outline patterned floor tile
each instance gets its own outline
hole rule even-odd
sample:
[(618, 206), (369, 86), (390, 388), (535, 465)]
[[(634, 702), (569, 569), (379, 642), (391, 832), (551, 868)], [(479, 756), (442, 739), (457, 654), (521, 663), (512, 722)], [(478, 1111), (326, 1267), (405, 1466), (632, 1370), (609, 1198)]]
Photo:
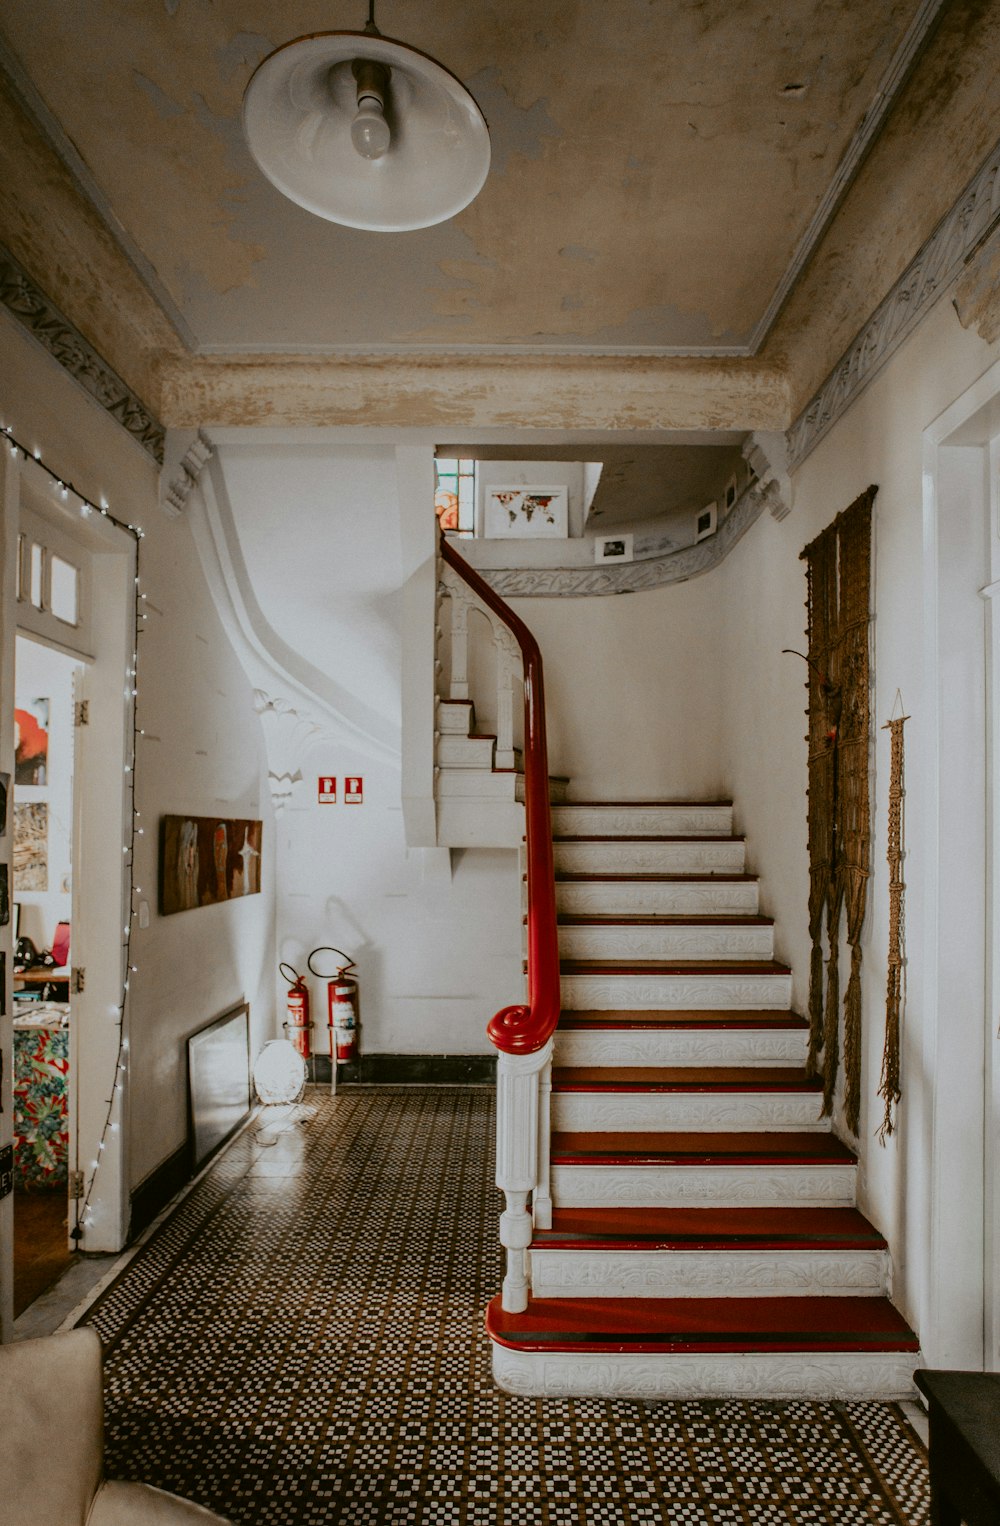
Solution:
[(501, 1394), (493, 1386), (482, 1314), (501, 1277), (493, 1167), (493, 1098), (485, 1089), (456, 1087), (311, 1090), (274, 1145), (265, 1148), (251, 1131), (227, 1151), (88, 1313), (106, 1347), (108, 1467), (112, 1475), (146, 1480), (198, 1500), (248, 1526), (713, 1526), (899, 1526), (925, 1526), (929, 1518), (926, 1453), (896, 1405), (712, 1401), (658, 1404), (593, 1399), (545, 1401)]

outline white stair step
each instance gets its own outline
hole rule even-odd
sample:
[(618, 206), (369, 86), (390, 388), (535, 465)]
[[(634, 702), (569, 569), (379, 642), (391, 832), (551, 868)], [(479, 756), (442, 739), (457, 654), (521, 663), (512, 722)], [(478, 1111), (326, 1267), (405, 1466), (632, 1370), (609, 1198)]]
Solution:
[(753, 877), (687, 877), (632, 879), (623, 876), (616, 878), (558, 879), (556, 883), (556, 903), (559, 914), (612, 916), (675, 915), (756, 915), (759, 908), (759, 882)]
[(443, 733), (438, 736), (436, 746), (436, 760), (440, 768), (453, 768), (476, 769), (489, 771), (493, 767), (496, 744), (496, 738), (492, 736), (471, 736)]
[(436, 704), (435, 713), (435, 729), (441, 734), (448, 734), (466, 736), (473, 730), (475, 718), (474, 705), (469, 701), (454, 701), (439, 699)]
[(743, 873), (745, 861), (745, 844), (743, 838), (663, 838), (629, 842), (591, 838), (554, 838), (554, 865), (557, 873), (569, 872), (600, 875), (677, 874), (701, 875)]
[(654, 970), (617, 973), (595, 967), (565, 970), (561, 977), (562, 1005), (565, 1010), (606, 1009), (610, 1010), (717, 1009), (786, 1009), (791, 1003), (791, 974), (784, 967), (764, 963), (758, 972), (744, 965), (731, 972), (709, 965), (692, 963), (688, 969), (666, 966), (663, 972)]
[(516, 802), (517, 776), (513, 770), (503, 771), (488, 769), (454, 768), (441, 768), (437, 775), (435, 788), (438, 799), (455, 799)]
[(567, 802), (553, 812), (553, 831), (555, 835), (611, 838), (732, 835), (732, 803), (653, 803), (633, 802), (611, 803), (585, 803)]
[(774, 950), (774, 929), (770, 921), (713, 922), (682, 919), (659, 922), (636, 920), (632, 922), (608, 920), (565, 922), (559, 929), (559, 949), (563, 958), (610, 960), (720, 960), (772, 959)]
[(752, 1399), (870, 1399), (882, 1402), (913, 1397), (912, 1373), (920, 1358), (913, 1352), (831, 1352), (618, 1354), (520, 1350), (493, 1343), (493, 1379), (502, 1390), (522, 1395), (562, 1395), (629, 1398), (644, 1401), (717, 1397), (744, 1397)]
[(680, 1066), (741, 1065), (749, 1067), (775, 1064), (804, 1065), (809, 1047), (806, 1025), (757, 1027), (747, 1020), (728, 1026), (689, 1023), (676, 1027), (658, 1023), (645, 1026), (591, 1023), (584, 1028), (566, 1028), (564, 1020), (555, 1034), (554, 1063), (569, 1066)]
[(553, 1128), (576, 1131), (646, 1132), (663, 1129), (694, 1131), (803, 1130), (827, 1131), (830, 1122), (821, 1116), (821, 1099), (808, 1092), (785, 1094), (751, 1091), (731, 1093), (655, 1094), (596, 1094), (585, 1092), (553, 1094), (551, 1114)]
[(760, 1165), (702, 1166), (684, 1164), (620, 1166), (604, 1165), (555, 1165), (551, 1171), (552, 1199), (557, 1206), (613, 1207), (782, 1206), (852, 1206), (855, 1200), (856, 1169), (855, 1165)]
[(798, 1208), (642, 1209), (617, 1207), (609, 1209), (562, 1209), (554, 1211), (551, 1229), (536, 1229), (530, 1250), (533, 1298), (720, 1298), (753, 1296), (879, 1296), (885, 1293), (888, 1267), (885, 1241), (865, 1217), (852, 1208)]
[(578, 1250), (546, 1246), (531, 1249), (532, 1295), (537, 1298), (576, 1297), (598, 1298), (788, 1296), (878, 1296), (886, 1291), (887, 1259), (886, 1251), (786, 1249)]

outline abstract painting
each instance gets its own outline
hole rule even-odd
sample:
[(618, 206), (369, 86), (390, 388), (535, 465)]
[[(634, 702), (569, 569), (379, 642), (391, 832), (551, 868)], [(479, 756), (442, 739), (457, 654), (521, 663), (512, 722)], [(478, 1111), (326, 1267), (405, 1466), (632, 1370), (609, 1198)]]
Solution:
[(14, 803), (14, 834), (13, 873), (16, 892), (29, 891), (48, 891), (48, 804), (43, 802)]
[(43, 786), (47, 783), (48, 761), (48, 737), (50, 702), (48, 698), (38, 698), (27, 702), (24, 706), (15, 708), (15, 784), (25, 786)]
[(181, 816), (161, 817), (160, 896), (160, 914), (165, 915), (214, 904), (260, 892), (260, 868), (262, 823), (258, 820)]
[(542, 537), (565, 538), (568, 533), (568, 489), (564, 486), (491, 486), (485, 489), (484, 531), (486, 538), (533, 538)]

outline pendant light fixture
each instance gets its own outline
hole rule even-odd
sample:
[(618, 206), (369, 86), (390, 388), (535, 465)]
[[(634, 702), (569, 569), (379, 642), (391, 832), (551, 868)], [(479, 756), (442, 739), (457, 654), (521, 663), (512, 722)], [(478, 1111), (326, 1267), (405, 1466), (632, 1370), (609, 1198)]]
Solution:
[(243, 100), (243, 128), (250, 151), (262, 172), (285, 196), (322, 218), (351, 227), (381, 232), (402, 231), (430, 226), (452, 217), (472, 201), (485, 182), (490, 162), (490, 134), (479, 107), (459, 80), (431, 57), (379, 33), (375, 20), (373, 0), (364, 32), (330, 32), (304, 36), (283, 45), (261, 62), (248, 83)]

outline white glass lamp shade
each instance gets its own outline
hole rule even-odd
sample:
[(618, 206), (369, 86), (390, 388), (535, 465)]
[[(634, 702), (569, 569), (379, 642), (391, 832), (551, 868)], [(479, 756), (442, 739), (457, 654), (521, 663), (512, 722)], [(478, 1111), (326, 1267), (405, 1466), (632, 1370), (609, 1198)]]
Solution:
[[(490, 138), (482, 113), (461, 82), (440, 64), (415, 49), (377, 34), (334, 32), (302, 37), (279, 48), (260, 64), (249, 81), (243, 103), (244, 132), (250, 151), (265, 176), (288, 198), (322, 218), (351, 227), (375, 231), (404, 231), (434, 225), (456, 214), (473, 200), (484, 184), (490, 165)], [(388, 76), (384, 101), (360, 100), (356, 64), (380, 64)]]
[(302, 1094), (306, 1080), (306, 1067), (303, 1058), (288, 1040), (278, 1039), (267, 1042), (258, 1057), (253, 1068), (253, 1078), (256, 1091), (261, 1102), (267, 1104), (287, 1104), (297, 1102)]

